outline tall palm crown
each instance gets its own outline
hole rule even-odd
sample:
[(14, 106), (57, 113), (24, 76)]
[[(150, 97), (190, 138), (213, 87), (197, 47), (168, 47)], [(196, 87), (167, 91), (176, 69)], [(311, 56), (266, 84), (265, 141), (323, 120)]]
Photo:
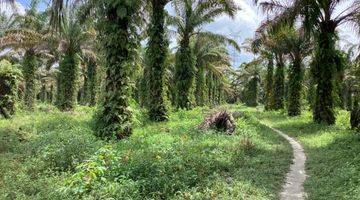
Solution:
[[(207, 76), (208, 78), (208, 85), (210, 81), (212, 82), (217, 81), (219, 82), (218, 86), (222, 86), (222, 88), (219, 88), (223, 93), (224, 89), (229, 89), (226, 77), (227, 72), (231, 70), (230, 58), (228, 52), (226, 48), (226, 41), (220, 40), (215, 37), (215, 38), (211, 35), (207, 35), (199, 34), (195, 39), (192, 46), (194, 54), (196, 58), (196, 70), (197, 68), (196, 77), (196, 88), (195, 92), (196, 96), (196, 102), (198, 106), (204, 106), (206, 102), (206, 98), (205, 92), (211, 88), (205, 84), (205, 80)], [(210, 103), (212, 99), (208, 99)], [(209, 78), (211, 76), (211, 81)]]
[(177, 87), (177, 107), (190, 109), (194, 105), (193, 88), (196, 70), (195, 67), (195, 61), (193, 53), (190, 47), (190, 38), (200, 32), (200, 28), (204, 25), (212, 22), (217, 17), (225, 13), (233, 18), (238, 8), (233, 0), (217, 0), (213, 1), (205, 0), (175, 0), (171, 2), (175, 11), (175, 15), (169, 18), (169, 22), (177, 28), (180, 37), (179, 40), (180, 46), (177, 53), (176, 60), (176, 69), (175, 76)]
[(334, 29), (341, 24), (346, 23), (354, 27), (359, 28), (359, 20), (358, 16), (360, 11), (360, 0), (301, 0), (279, 1), (269, 0), (261, 1), (257, 0), (255, 2), (259, 3), (263, 10), (267, 12), (275, 14), (274, 20), (278, 22), (282, 20), (295, 21), (298, 16), (300, 16), (307, 31), (315, 31), (321, 29), (325, 25), (331, 25)]
[(213, 1), (205, 0), (173, 0), (172, 3), (175, 13), (175, 15), (170, 18), (172, 24), (176, 26), (181, 37), (185, 37), (188, 33), (191, 35), (204, 25), (213, 22), (215, 18), (221, 15), (226, 14), (230, 16), (230, 17), (234, 17), (238, 8), (233, 0), (222, 0), (224, 1), (218, 0)]
[[(334, 124), (335, 122), (333, 91), (334, 89), (334, 79), (341, 66), (337, 66), (338, 55), (336, 50), (335, 43), (337, 39), (336, 30), (341, 24), (346, 24), (355, 29), (360, 30), (359, 16), (360, 10), (360, 0), (354, 0), (349, 1), (341, 0), (304, 0), (278, 1), (271, 0), (269, 1), (261, 1), (260, 4), (265, 11), (276, 14), (272, 21), (273, 24), (279, 24), (285, 21), (293, 23), (300, 17), (300, 19), (306, 32), (314, 36), (316, 43), (314, 68), (313, 73), (315, 73), (317, 88), (313, 117), (315, 122), (321, 123)], [(259, 3), (257, 0), (255, 2)]]
[(34, 108), (35, 99), (36, 95), (35, 90), (36, 83), (35, 78), (36, 72), (39, 67), (38, 64), (38, 56), (47, 57), (49, 56), (48, 51), (48, 42), (50, 37), (49, 30), (45, 28), (46, 22), (46, 13), (42, 13), (37, 11), (37, 6), (39, 1), (33, 0), (30, 4), (24, 15), (13, 15), (13, 25), (16, 29), (10, 29), (6, 30), (0, 39), (0, 49), (7, 48), (9, 54), (25, 51), (23, 62), (23, 71), (25, 83), (25, 94), (24, 96), (25, 104), (29, 110)]

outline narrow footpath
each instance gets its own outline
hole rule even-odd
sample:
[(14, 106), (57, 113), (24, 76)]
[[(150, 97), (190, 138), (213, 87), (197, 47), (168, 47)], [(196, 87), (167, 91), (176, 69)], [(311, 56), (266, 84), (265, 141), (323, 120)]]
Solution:
[(266, 124), (263, 124), (266, 126), (273, 130), (273, 131), (277, 133), (287, 140), (291, 145), (293, 149), (293, 153), (294, 157), (293, 159), (293, 163), (286, 177), (286, 182), (283, 186), (283, 190), (280, 194), (280, 199), (283, 200), (304, 200), (306, 196), (303, 185), (307, 177), (305, 170), (305, 168), (306, 156), (302, 147), (301, 144), (291, 137), (281, 131), (274, 128)]

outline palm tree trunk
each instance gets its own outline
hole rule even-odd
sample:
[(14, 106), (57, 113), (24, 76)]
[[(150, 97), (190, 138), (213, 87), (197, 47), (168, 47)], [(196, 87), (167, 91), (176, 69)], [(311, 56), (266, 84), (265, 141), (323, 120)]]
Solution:
[(289, 89), (288, 110), (288, 115), (291, 116), (297, 116), (301, 114), (301, 98), (302, 88), (303, 72), (301, 66), (301, 59), (298, 57), (294, 59), (294, 60), (291, 67), (290, 66), (289, 83)]
[(79, 75), (79, 59), (77, 54), (70, 48), (65, 52), (63, 57), (60, 62), (59, 68), (58, 83), (57, 106), (60, 110), (65, 111), (69, 111), (73, 110), (76, 104), (77, 96), (77, 83)]
[(177, 92), (176, 98), (177, 100), (177, 107), (184, 109), (192, 109), (194, 102), (194, 92), (195, 70), (195, 61), (193, 53), (190, 47), (190, 36), (188, 32), (184, 34), (184, 35), (180, 43), (180, 46), (176, 56), (176, 65), (175, 76)]
[(353, 107), (352, 94), (352, 90), (351, 86), (347, 85), (345, 91), (346, 89), (346, 109), (349, 111), (351, 111)]
[(314, 109), (315, 96), (316, 92), (316, 83), (312, 74), (310, 74), (309, 83), (308, 87), (309, 87), (307, 92), (308, 92), (307, 96), (307, 100), (311, 111), (312, 110)]
[(271, 110), (273, 109), (274, 99), (274, 93), (273, 95), (274, 89), (273, 90), (274, 85), (273, 80), (274, 74), (273, 69), (274, 71), (273, 60), (274, 59), (269, 59), (268, 65), (267, 68), (266, 85), (266, 92), (265, 96), (266, 100), (265, 110)]
[(208, 87), (207, 88), (207, 105), (211, 105), (212, 103), (212, 89), (213, 85), (212, 78), (212, 73), (210, 72), (209, 71), (206, 77), (206, 82), (208, 83), (206, 83)]
[(41, 102), (44, 102), (42, 103), (46, 102), (47, 98), (47, 96), (46, 85), (44, 81), (41, 82), (40, 98)]
[(25, 92), (24, 97), (25, 105), (28, 110), (33, 110), (34, 108), (36, 98), (35, 83), (35, 75), (37, 67), (37, 63), (36, 56), (34, 51), (35, 50), (29, 49), (25, 52), (24, 61), (24, 69), (23, 71), (25, 83)]
[(168, 0), (152, 0), (152, 4), (151, 23), (148, 31), (149, 39), (147, 54), (149, 63), (150, 76), (149, 85), (149, 112), (148, 112), (150, 120), (155, 121), (164, 121), (168, 119), (167, 112), (166, 100), (165, 85), (164, 87), (165, 70), (166, 68), (165, 63), (167, 55), (168, 42), (166, 38), (165, 27), (165, 6)]
[(197, 67), (197, 71), (196, 82), (197, 80), (196, 87), (196, 100), (197, 106), (204, 106), (205, 104), (205, 85), (206, 87), (205, 80), (205, 68), (203, 66), (199, 66)]
[(141, 107), (149, 108), (149, 101), (147, 101), (149, 98), (149, 87), (148, 83), (150, 78), (150, 70), (148, 66), (146, 65), (145, 64), (143, 71), (140, 81), (139, 86), (139, 103)]
[(321, 32), (319, 36), (317, 44), (318, 46), (316, 52), (315, 58), (317, 62), (315, 75), (317, 82), (316, 96), (313, 117), (315, 122), (319, 123), (334, 124), (335, 122), (335, 117), (333, 108), (334, 104), (333, 96), (334, 84), (334, 73), (336, 69), (335, 62), (336, 64), (335, 38), (335, 27), (327, 23), (323, 23), (321, 27)]
[(251, 107), (255, 107), (258, 106), (258, 84), (259, 80), (256, 74), (255, 76), (251, 77), (251, 78), (247, 85), (247, 90), (246, 105)]
[(53, 102), (55, 98), (54, 92), (55, 94), (54, 90), (54, 86), (55, 85), (51, 84), (49, 94), (47, 95), (48, 99), (48, 103), (53, 104)]
[(277, 59), (277, 66), (275, 74), (274, 83), (274, 108), (275, 110), (279, 110), (284, 108), (284, 104), (285, 86), (285, 82), (284, 84), (285, 76), (285, 67), (283, 62), (282, 55), (279, 55)]
[(86, 80), (84, 84), (84, 99), (86, 104), (90, 106), (95, 106), (96, 104), (97, 87), (98, 83), (97, 76), (97, 65), (96, 61), (92, 58), (89, 58), (87, 61), (87, 75), (85, 79)]
[(360, 131), (360, 109), (359, 102), (357, 97), (354, 98), (356, 98), (354, 102), (354, 106), (352, 110), (351, 109), (351, 113), (350, 120), (351, 128), (354, 130)]
[[(97, 135), (103, 138), (113, 138), (122, 139), (132, 134), (132, 113), (130, 108), (131, 90), (131, 79), (132, 71), (134, 68), (133, 64), (135, 51), (138, 47), (138, 43), (134, 32), (135, 28), (132, 20), (139, 11), (140, 5), (139, 1), (129, 1), (126, 4), (120, 3), (115, 4), (107, 1), (102, 1), (100, 8), (104, 14), (104, 16), (100, 16), (100, 31), (105, 57), (105, 65), (106, 75), (104, 88), (105, 92), (96, 118)], [(123, 10), (127, 11), (125, 16), (119, 16), (119, 10)]]
[(212, 83), (213, 83), (212, 92), (212, 106), (216, 106), (217, 104), (217, 100), (216, 102), (217, 98), (216, 99), (217, 95), (217, 92), (218, 82), (216, 77), (213, 73), (212, 75), (212, 80), (213, 78)]

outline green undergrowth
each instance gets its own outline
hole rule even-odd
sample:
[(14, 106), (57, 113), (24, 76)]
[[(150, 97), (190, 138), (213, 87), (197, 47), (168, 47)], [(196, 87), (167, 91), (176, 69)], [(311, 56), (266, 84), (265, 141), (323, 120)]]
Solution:
[(306, 111), (302, 116), (292, 118), (281, 112), (263, 112), (253, 109), (247, 109), (247, 111), (258, 118), (262, 121), (274, 127), (279, 129), (296, 138), (301, 142), (305, 150), (307, 157), (306, 169), (309, 176), (304, 186), (309, 199), (319, 200), (338, 199), (360, 199), (360, 139), (360, 135), (350, 130), (349, 119), (349, 113), (345, 111), (338, 111), (336, 125), (330, 126), (322, 125), (313, 123), (311, 112)]
[[(156, 123), (145, 122), (140, 112), (136, 113), (136, 120), (137, 124), (131, 137), (119, 142), (105, 142), (100, 140), (93, 135), (92, 120), (94, 109), (79, 106), (73, 113), (62, 113), (51, 107), (43, 105), (33, 113), (21, 113), (10, 120), (0, 119), (0, 199), (277, 199), (287, 171), (291, 162), (292, 151), (290, 145), (280, 137), (251, 118), (237, 120), (236, 134), (232, 136), (213, 131), (200, 131), (195, 128), (210, 111), (204, 108), (199, 108), (189, 111), (180, 110), (171, 114), (168, 122)], [(241, 107), (232, 106), (228, 109), (237, 110)]]

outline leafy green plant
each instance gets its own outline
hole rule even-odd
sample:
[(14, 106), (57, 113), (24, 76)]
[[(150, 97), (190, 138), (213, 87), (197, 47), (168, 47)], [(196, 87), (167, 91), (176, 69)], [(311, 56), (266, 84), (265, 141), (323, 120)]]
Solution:
[(5, 60), (1, 60), (3, 61), (0, 61), (0, 114), (6, 118), (10, 118), (15, 112), (16, 107), (15, 107), (17, 99), (17, 95), (18, 83), (21, 78), (22, 74), (17, 65), (13, 65), (9, 62)]

